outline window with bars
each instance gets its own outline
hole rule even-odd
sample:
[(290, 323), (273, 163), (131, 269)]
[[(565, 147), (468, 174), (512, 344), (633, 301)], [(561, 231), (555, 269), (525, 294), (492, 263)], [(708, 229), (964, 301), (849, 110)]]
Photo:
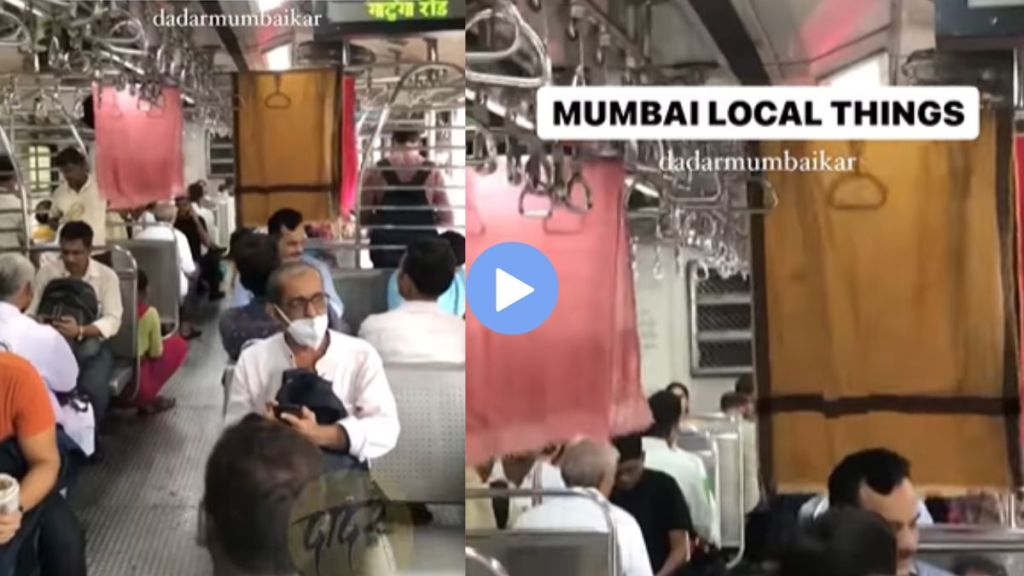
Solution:
[(753, 303), (750, 279), (738, 275), (727, 279), (720, 276), (712, 269), (705, 278), (697, 266), (691, 265), (689, 269), (689, 284), (691, 359), (691, 371), (694, 376), (711, 376), (730, 377), (753, 372)]
[(234, 178), (235, 174), (235, 163), (233, 138), (229, 136), (218, 136), (210, 134), (207, 140), (207, 158), (208, 160), (207, 171), (208, 178), (215, 179)]
[(37, 196), (50, 194), (59, 181), (59, 176), (52, 162), (55, 148), (48, 145), (30, 145), (28, 149), (28, 157), (27, 176), (30, 193)]

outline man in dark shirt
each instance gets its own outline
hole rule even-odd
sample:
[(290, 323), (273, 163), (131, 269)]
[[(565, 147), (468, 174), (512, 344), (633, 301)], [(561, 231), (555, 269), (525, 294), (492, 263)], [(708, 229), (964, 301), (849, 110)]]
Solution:
[[(208, 226), (204, 219), (195, 211), (189, 197), (183, 196), (175, 199), (175, 203), (178, 213), (175, 222), (175, 228), (182, 232), (188, 241), (193, 257), (200, 270), (200, 278), (208, 291), (211, 300), (220, 300), (224, 295), (220, 288), (222, 277), (220, 266), (221, 257), (223, 250), (215, 245), (208, 231)], [(203, 254), (203, 247), (208, 251)]]
[(223, 345), (232, 362), (236, 362), (245, 343), (250, 340), (264, 339), (281, 331), (280, 322), (268, 313), (267, 287), (270, 276), (280, 264), (276, 241), (269, 236), (261, 234), (248, 234), (237, 240), (232, 249), (233, 256), (241, 285), (253, 295), (252, 300), (244, 306), (229, 309), (223, 314), (219, 325)]
[(614, 443), (620, 457), (617, 471), (615, 488), (611, 496), (611, 502), (629, 512), (637, 521), (641, 528), (655, 576), (679, 576), (690, 559), (690, 535), (695, 533), (689, 509), (678, 485), (672, 477), (664, 473), (644, 468), (644, 456), (641, 435), (631, 435), (615, 439)]

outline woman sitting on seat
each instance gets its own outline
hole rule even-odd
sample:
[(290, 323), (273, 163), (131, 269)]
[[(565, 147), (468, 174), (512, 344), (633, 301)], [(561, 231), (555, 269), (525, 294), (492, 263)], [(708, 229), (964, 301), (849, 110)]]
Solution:
[(174, 407), (176, 400), (158, 395), (161, 389), (183, 364), (188, 350), (188, 343), (176, 333), (165, 340), (162, 334), (159, 312), (147, 303), (148, 278), (141, 268), (138, 272), (138, 303), (137, 307), (138, 327), (138, 353), (140, 360), (139, 391), (134, 403), (141, 416), (165, 411)]

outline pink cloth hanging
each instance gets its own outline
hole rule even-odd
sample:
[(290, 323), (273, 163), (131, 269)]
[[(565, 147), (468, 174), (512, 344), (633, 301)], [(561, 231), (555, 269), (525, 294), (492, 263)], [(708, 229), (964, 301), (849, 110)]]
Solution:
[(340, 203), (342, 217), (346, 219), (355, 208), (355, 198), (358, 182), (359, 162), (355, 115), (355, 103), (356, 99), (355, 80), (354, 75), (344, 75), (341, 80), (342, 98), (342, 108), (340, 122), (340, 152), (341, 180)]
[(525, 218), (517, 212), (521, 186), (509, 185), (503, 164), (490, 177), (467, 171), (467, 201), (468, 267), (485, 249), (500, 242), (515, 241), (528, 243), (545, 253), (555, 266), (559, 280), (559, 301), (551, 317), (535, 331), (519, 336), (500, 335), (487, 330), (469, 310), (467, 317), (467, 386), (466, 455), (468, 465), (476, 465), (493, 456), (534, 450), (554, 442), (565, 442), (579, 435), (601, 438), (646, 428), (651, 420), (640, 382), (639, 342), (637, 336), (632, 273), (629, 263), (629, 245), (623, 201), (624, 171), (619, 163), (597, 162), (587, 164), (583, 173), (593, 189), (594, 208), (583, 217), (560, 210), (547, 220)]
[(102, 196), (108, 200), (110, 209), (130, 209), (154, 202), (167, 201), (184, 193), (184, 165), (182, 149), (182, 106), (180, 92), (177, 88), (164, 88), (161, 107), (156, 107), (133, 96), (126, 90), (119, 92), (112, 87), (98, 88), (94, 86), (95, 134), (95, 170), (98, 186)]

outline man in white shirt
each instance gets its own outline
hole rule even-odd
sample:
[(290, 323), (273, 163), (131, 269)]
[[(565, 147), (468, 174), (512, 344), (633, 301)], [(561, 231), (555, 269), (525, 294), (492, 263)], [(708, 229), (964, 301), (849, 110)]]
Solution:
[(328, 329), (327, 322), (328, 301), (319, 272), (303, 262), (291, 262), (279, 267), (271, 276), (269, 283), (270, 307), (282, 322), (285, 332), (255, 343), (243, 350), (234, 371), (226, 416), (227, 426), (237, 422), (249, 413), (265, 414), (269, 418), (275, 418), (275, 400), (281, 388), (283, 372), (297, 368), (309, 370), (330, 383), (333, 392), (349, 414), (336, 423), (320, 424), (309, 407), (302, 407), (300, 416), (282, 412), (280, 418), (327, 452), (348, 455), (362, 463), (384, 456), (396, 446), (400, 430), (396, 402), (386, 377), (380, 357), (368, 343)]
[(188, 293), (190, 279), (196, 272), (196, 267), (187, 238), (182, 232), (174, 227), (174, 223), (177, 213), (176, 207), (169, 204), (160, 204), (154, 208), (157, 225), (146, 226), (136, 234), (135, 239), (142, 240), (170, 241), (176, 243), (180, 273), (180, 295), (183, 302)]
[(455, 256), (448, 242), (439, 238), (419, 240), (409, 246), (401, 264), (398, 284), (404, 302), (397, 308), (388, 312), (369, 316), (361, 325), (359, 336), (372, 344), (386, 362), (428, 362), (465, 363), (465, 320), (444, 311), (438, 304), (438, 298), (447, 291), (455, 276)]
[(87, 159), (81, 152), (73, 148), (66, 148), (55, 157), (55, 164), (65, 178), (54, 193), (51, 211), (51, 218), (63, 225), (69, 222), (83, 222), (89, 225), (94, 235), (93, 242), (95, 246), (105, 246), (107, 227), (106, 219), (107, 202), (101, 195), (95, 180), (90, 173)]
[(90, 258), (93, 245), (93, 232), (87, 223), (74, 221), (67, 224), (61, 230), (59, 240), (61, 252), (60, 258), (43, 265), (36, 276), (33, 287), (33, 299), (27, 313), (36, 316), (47, 285), (55, 279), (71, 278), (85, 281), (95, 290), (99, 306), (98, 319), (87, 325), (79, 325), (74, 318), (67, 316), (50, 320), (52, 324), (71, 345), (79, 364), (80, 371), (78, 387), (91, 397), (97, 423), (101, 423), (112, 395), (110, 383), (113, 372), (113, 356), (106, 342), (120, 330), (123, 310), (118, 276), (112, 269)]
[(56, 395), (68, 395), (75, 390), (79, 373), (79, 367), (69, 344), (53, 327), (38, 323), (23, 313), (29, 306), (33, 298), (32, 282), (35, 272), (33, 265), (27, 258), (19, 254), (0, 254), (0, 342), (8, 351), (23, 357), (33, 365), (45, 381), (57, 421), (87, 456), (92, 454), (94, 425), (90, 411), (77, 411), (74, 402), (69, 402), (63, 409)]
[[(587, 439), (568, 447), (561, 460), (561, 472), (566, 486), (573, 488), (589, 488), (599, 492), (603, 502), (608, 505), (616, 541), (619, 569), (616, 573), (623, 576), (651, 576), (653, 572), (641, 530), (636, 520), (626, 511), (606, 501), (614, 487), (618, 455), (614, 447)], [(608, 532), (609, 528), (607, 519), (597, 503), (580, 497), (548, 497), (544, 503), (525, 512), (515, 521), (514, 529), (527, 530), (550, 530)]]
[(682, 407), (678, 397), (667, 389), (653, 394), (649, 399), (649, 405), (655, 423), (642, 440), (642, 447), (645, 454), (645, 466), (650, 469), (661, 471), (674, 479), (685, 497), (697, 535), (708, 542), (718, 545), (720, 541), (720, 524), (705, 465), (701, 458), (678, 447), (676, 442), (682, 415)]

